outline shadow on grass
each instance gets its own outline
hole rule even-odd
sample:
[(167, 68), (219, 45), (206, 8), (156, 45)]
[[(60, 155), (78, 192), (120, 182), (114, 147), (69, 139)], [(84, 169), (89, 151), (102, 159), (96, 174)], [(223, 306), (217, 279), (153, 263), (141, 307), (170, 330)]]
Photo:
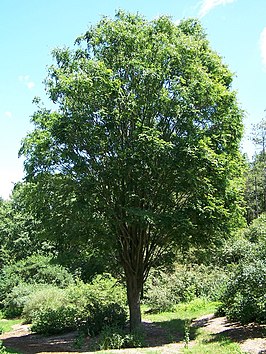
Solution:
[(233, 341), (236, 342), (240, 343), (245, 341), (249, 339), (263, 338), (266, 334), (266, 328), (259, 325), (254, 324), (246, 325), (245, 326), (237, 323), (234, 323), (232, 327), (225, 330), (216, 334), (212, 334), (211, 337), (212, 337), (211, 341), (213, 342), (220, 341), (222, 337), (223, 339), (228, 338)]
[(196, 338), (197, 334), (199, 328), (197, 327), (191, 326), (191, 321), (182, 319), (172, 319), (165, 321), (159, 321), (150, 323), (148, 322), (144, 322), (145, 342), (148, 347), (153, 346), (160, 346), (172, 343), (180, 342), (184, 342), (186, 336), (189, 335), (189, 340), (192, 340)]

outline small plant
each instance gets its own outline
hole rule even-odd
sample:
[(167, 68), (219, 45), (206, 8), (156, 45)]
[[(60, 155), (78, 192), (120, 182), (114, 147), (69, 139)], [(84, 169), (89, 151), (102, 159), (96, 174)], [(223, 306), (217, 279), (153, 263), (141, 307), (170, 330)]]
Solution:
[(101, 350), (120, 349), (123, 347), (124, 341), (124, 333), (119, 329), (115, 327), (111, 327), (107, 326), (101, 331), (98, 342), (98, 348)]
[(98, 348), (101, 350), (119, 349), (124, 348), (135, 348), (144, 346), (144, 338), (142, 332), (138, 331), (137, 330), (131, 333), (124, 332), (126, 331), (120, 329), (122, 328), (106, 326), (100, 334), (98, 342)]
[(140, 329), (137, 329), (132, 332), (125, 335), (124, 344), (123, 343), (123, 348), (137, 348), (144, 347), (145, 345), (145, 340), (143, 332), (140, 327)]
[(3, 344), (1, 340), (0, 343), (0, 354), (8, 354), (8, 353), (5, 346)]
[(189, 319), (185, 319), (184, 322), (184, 336), (185, 348), (188, 348), (189, 343), (190, 339), (190, 332), (191, 320)]
[(74, 348), (81, 349), (83, 347), (85, 340), (85, 336), (84, 332), (82, 332), (80, 331), (74, 341)]

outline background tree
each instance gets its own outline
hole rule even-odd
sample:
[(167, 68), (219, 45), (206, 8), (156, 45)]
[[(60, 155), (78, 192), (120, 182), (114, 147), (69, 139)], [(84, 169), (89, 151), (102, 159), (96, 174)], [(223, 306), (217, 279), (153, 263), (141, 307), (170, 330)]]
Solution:
[(50, 236), (63, 242), (101, 244), (124, 270), (132, 330), (141, 323), (140, 296), (143, 285), (152, 266), (168, 261), (176, 246), (205, 245), (226, 234), (241, 221), (239, 199), (242, 159), (238, 149), (242, 133), (242, 113), (237, 104), (235, 93), (231, 91), (232, 75), (216, 53), (211, 50), (202, 27), (197, 20), (186, 20), (177, 25), (165, 16), (150, 22), (141, 16), (118, 12), (114, 20), (104, 18), (76, 41), (80, 45), (77, 50), (57, 49), (53, 52), (56, 63), (50, 68), (46, 86), (49, 97), (56, 105), (54, 111), (39, 107), (32, 119), (36, 129), (24, 139), (21, 153), (26, 157), (25, 166), (28, 179), (31, 183), (31, 207), (39, 216), (49, 231)]
[(23, 184), (17, 184), (12, 193), (10, 200), (6, 201), (1, 200), (0, 203), (0, 269), (6, 264), (18, 261), (37, 252), (40, 253), (46, 253), (52, 247), (46, 242), (39, 241), (39, 231), (38, 222), (26, 207), (24, 199), (24, 188)]
[(254, 124), (251, 139), (256, 147), (257, 151), (249, 165), (246, 177), (246, 181), (245, 198), (247, 202), (247, 220), (249, 224), (253, 219), (257, 218), (260, 214), (266, 211), (266, 154), (265, 150), (266, 138), (266, 122), (263, 118), (258, 124)]

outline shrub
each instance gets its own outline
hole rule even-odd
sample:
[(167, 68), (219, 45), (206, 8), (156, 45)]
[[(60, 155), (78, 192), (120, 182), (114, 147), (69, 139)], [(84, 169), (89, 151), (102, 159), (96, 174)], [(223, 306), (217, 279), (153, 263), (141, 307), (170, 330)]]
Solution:
[(34, 255), (15, 263), (11, 265), (5, 266), (2, 270), (0, 274), (0, 303), (12, 292), (12, 289), (20, 284), (51, 284), (63, 288), (74, 282), (73, 277), (66, 269), (59, 265), (52, 264), (52, 258), (47, 256)]
[(12, 318), (17, 317), (21, 315), (24, 307), (27, 302), (30, 295), (31, 294), (36, 291), (38, 286), (34, 284), (30, 284), (20, 283), (20, 284), (12, 288), (12, 289), (2, 302), (2, 303), (4, 307), (4, 313), (5, 317), (10, 318)]
[(33, 324), (31, 329), (35, 332), (40, 333), (47, 335), (57, 334), (73, 330), (75, 330), (77, 326), (76, 323), (76, 319), (77, 309), (73, 308), (68, 305), (62, 305), (57, 308), (44, 308), (37, 312), (36, 312)]
[(22, 315), (26, 322), (31, 323), (29, 322), (35, 321), (38, 314), (45, 309), (51, 309), (51, 310), (59, 308), (65, 304), (67, 296), (66, 295), (66, 290), (57, 287), (52, 285), (39, 285), (36, 287), (35, 285), (35, 291), (32, 291), (27, 298), (24, 304)]
[(258, 217), (259, 218), (253, 220), (249, 227), (245, 229), (244, 234), (244, 235), (249, 241), (253, 242), (257, 242), (266, 241), (266, 213), (262, 214)]
[[(125, 303), (125, 291), (121, 285), (117, 284), (115, 279), (108, 275), (96, 277), (92, 284), (85, 284), (81, 282), (76, 285), (70, 286), (61, 293), (53, 295), (33, 294), (31, 298), (24, 310), (24, 314), (33, 320), (33, 325), (32, 329), (38, 333), (48, 334), (55, 333), (59, 333), (73, 329), (77, 329), (84, 332), (93, 335), (100, 333), (104, 326), (113, 326), (122, 327), (126, 324), (127, 315)], [(57, 300), (49, 300), (49, 296), (55, 296)], [(29, 309), (27, 313), (27, 305)]]
[(240, 263), (245, 259), (247, 254), (251, 253), (253, 250), (254, 246), (251, 242), (241, 235), (238, 236), (240, 237), (230, 239), (225, 241), (223, 244), (223, 246), (218, 249), (216, 255), (217, 261), (220, 265), (221, 266), (226, 266), (230, 264), (236, 265)]
[(181, 266), (177, 266), (174, 272), (170, 274), (158, 271), (154, 271), (149, 278), (145, 288), (145, 293), (144, 302), (150, 307), (150, 311), (155, 313), (165, 311), (171, 311), (174, 309), (175, 305), (181, 302), (188, 302), (199, 297), (203, 297), (215, 302), (220, 299), (222, 295), (228, 279), (228, 277), (222, 269), (203, 265), (198, 267), (198, 265), (190, 268)]
[(100, 333), (104, 326), (112, 326), (123, 327), (127, 319), (126, 298), (125, 288), (116, 282), (118, 281), (108, 274), (96, 276), (91, 284), (87, 284), (79, 283), (79, 285), (68, 288), (68, 298), (70, 303), (81, 310), (79, 325), (79, 329), (94, 335)]
[(101, 332), (99, 336), (98, 343), (98, 349), (101, 350), (120, 349), (123, 347), (124, 341), (124, 336), (125, 336), (122, 330), (118, 328), (106, 326)]
[(266, 323), (266, 296), (265, 292), (266, 286), (266, 262), (262, 260), (258, 259), (251, 262), (246, 262), (242, 265), (238, 267), (228, 285), (223, 297), (223, 304), (220, 310), (224, 312), (227, 317), (232, 320), (236, 320), (242, 323), (248, 323), (253, 322)]

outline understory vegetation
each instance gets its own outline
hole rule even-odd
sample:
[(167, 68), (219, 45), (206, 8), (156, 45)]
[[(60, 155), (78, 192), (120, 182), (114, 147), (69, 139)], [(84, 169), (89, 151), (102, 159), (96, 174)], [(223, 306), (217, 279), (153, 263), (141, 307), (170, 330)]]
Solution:
[[(10, 200), (0, 200), (0, 312), (5, 320), (18, 319), (29, 325), (32, 331), (45, 336), (76, 331), (81, 346), (85, 337), (93, 338), (96, 350), (146, 346), (145, 337), (140, 329), (143, 317), (167, 329), (171, 339), (178, 332), (185, 344), (184, 353), (222, 352), (221, 346), (228, 348), (228, 353), (239, 353), (239, 348), (225, 338), (212, 344), (207, 334), (191, 330), (191, 320), (212, 311), (242, 323), (266, 324), (266, 160), (265, 147), (266, 121), (255, 127), (253, 142), (261, 148), (251, 163), (239, 150), (243, 131), (243, 113), (238, 104), (236, 93), (231, 89), (233, 76), (218, 54), (211, 49), (205, 31), (198, 20), (189, 19), (174, 23), (165, 15), (150, 21), (141, 16), (118, 11), (114, 20), (105, 17), (75, 41), (77, 50), (66, 48), (53, 50), (55, 62), (49, 69), (45, 82), (47, 95), (55, 105), (55, 110), (45, 109), (39, 98), (33, 99), (38, 108), (31, 118), (34, 128), (23, 140), (19, 154), (24, 156), (25, 180), (15, 185)], [(199, 338), (194, 348), (187, 348), (191, 338)], [(9, 330), (2, 321), (0, 331)], [(2, 345), (0, 353), (7, 352)]]
[[(142, 304), (143, 316), (155, 323), (160, 322), (160, 326), (166, 326), (171, 334), (170, 321), (175, 325), (173, 331), (178, 331), (185, 342), (186, 335), (191, 340), (191, 334), (186, 333), (186, 321), (209, 312), (225, 315), (231, 320), (245, 324), (252, 322), (266, 324), (266, 300), (265, 296), (266, 278), (266, 247), (266, 218), (263, 214), (246, 227), (220, 245), (210, 249), (193, 248), (185, 252), (177, 252), (175, 264), (163, 269), (152, 269), (143, 289)], [(145, 338), (140, 330), (129, 333), (126, 289), (117, 269), (112, 273), (95, 274), (91, 281), (83, 282), (79, 272), (58, 264), (58, 258), (51, 253), (35, 253), (19, 260), (5, 264), (0, 271), (0, 294), (1, 318), (19, 318), (16, 323), (22, 320), (30, 325), (33, 332), (48, 335), (77, 331), (81, 344), (85, 336), (95, 337), (95, 347), (99, 350), (134, 347), (142, 347), (146, 345)], [(184, 353), (219, 352), (219, 348), (225, 345), (229, 348), (228, 353), (240, 353), (239, 348), (225, 338), (215, 343), (208, 342), (207, 334), (199, 332), (197, 336), (197, 345), (192, 349), (184, 349)], [(2, 331), (10, 330), (5, 321), (0, 325)], [(180, 322), (173, 321), (178, 316)], [(106, 260), (106, 269), (110, 269)]]

